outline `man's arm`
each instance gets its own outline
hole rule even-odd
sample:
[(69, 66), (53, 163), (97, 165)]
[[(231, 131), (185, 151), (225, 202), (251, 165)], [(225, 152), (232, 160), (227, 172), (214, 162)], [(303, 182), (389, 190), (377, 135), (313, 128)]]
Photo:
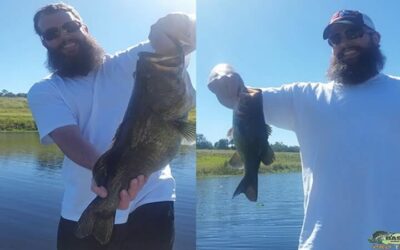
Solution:
[[(296, 108), (294, 98), (298, 97), (303, 93), (306, 86), (311, 86), (306, 84), (295, 83), (293, 84), (285, 84), (280, 87), (271, 87), (262, 89), (263, 101), (263, 110), (266, 123), (281, 128), (294, 131), (296, 120)], [(241, 96), (246, 96), (250, 98), (257, 96), (255, 94), (259, 92), (259, 88), (255, 88), (244, 85), (243, 81), (239, 74), (228, 64), (217, 64), (212, 70), (210, 74), (208, 86), (209, 90), (216, 95), (219, 102), (226, 107), (234, 110), (242, 99)]]
[(65, 155), (70, 159), (79, 165), (91, 170), (100, 156), (100, 153), (97, 152), (93, 145), (86, 140), (82, 137), (78, 126), (74, 125), (63, 126), (52, 131), (49, 135)]
[[(81, 166), (91, 170), (95, 164), (100, 155), (92, 144), (82, 137), (78, 126), (74, 125), (63, 126), (52, 131), (49, 135), (65, 155), (74, 162)], [(129, 190), (122, 190), (120, 194), (120, 200), (119, 209), (128, 209), (130, 201), (134, 199), (147, 180), (143, 175), (131, 180)], [(92, 191), (101, 197), (105, 198), (107, 195), (107, 190), (103, 187), (98, 187), (93, 180), (92, 187)]]

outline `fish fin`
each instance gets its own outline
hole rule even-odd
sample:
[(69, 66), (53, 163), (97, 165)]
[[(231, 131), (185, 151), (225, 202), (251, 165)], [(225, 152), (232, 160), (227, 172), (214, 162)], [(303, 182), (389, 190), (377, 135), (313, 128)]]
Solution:
[(117, 140), (118, 137), (120, 141), (121, 138), (123, 138), (124, 129), (123, 128), (127, 126), (123, 124), (126, 124), (127, 123), (127, 119), (125, 114), (124, 117), (122, 121), (119, 125), (112, 140), (112, 145), (114, 145)]
[(244, 167), (244, 163), (240, 156), (238, 152), (236, 151), (232, 156), (228, 162), (228, 165), (233, 168), (242, 168)]
[(102, 244), (106, 244), (110, 240), (113, 228), (115, 216), (115, 211), (107, 213), (103, 212), (99, 212), (98, 209), (101, 205), (104, 199), (99, 197), (96, 197), (83, 212), (77, 224), (77, 227), (75, 231), (75, 236), (81, 239), (86, 237), (92, 235)]
[(96, 213), (97, 208), (99, 205), (101, 201), (101, 197), (96, 197), (88, 206), (84, 211), (78, 221), (76, 230), (75, 231), (75, 236), (81, 239), (86, 237), (92, 234), (95, 222), (97, 218)]
[(275, 156), (273, 151), (271, 147), (270, 148), (269, 144), (266, 150), (265, 149), (261, 156), (261, 160), (265, 165), (269, 165), (275, 160)]
[(272, 130), (271, 126), (267, 125), (269, 124), (265, 124), (266, 129), (268, 138), (271, 134), (272, 132)]
[(177, 129), (183, 136), (183, 137), (189, 141), (194, 141), (196, 137), (196, 127), (195, 123), (187, 121), (177, 120), (175, 122), (174, 120), (174, 125)]
[(242, 193), (246, 194), (247, 199), (254, 202), (257, 201), (258, 193), (258, 178), (257, 174), (253, 174), (255, 175), (245, 175), (239, 184), (234, 193), (232, 198), (233, 198)]
[(233, 127), (229, 129), (227, 133), (227, 137), (229, 141), (232, 141), (233, 139)]
[(121, 122), (117, 129), (113, 138), (112, 139), (112, 145), (114, 145), (116, 141), (117, 137), (120, 137), (120, 135), (122, 132), (122, 123), (124, 122)]
[(99, 242), (103, 245), (108, 243), (110, 240), (112, 235), (115, 217), (116, 212), (114, 211), (115, 212), (105, 214), (97, 217), (93, 231), (93, 235), (96, 239)]
[(100, 156), (100, 157), (95, 164), (93, 168), (93, 176), (95, 181), (98, 186), (105, 186), (107, 182), (108, 173), (107, 162), (107, 158), (108, 152), (107, 152)]

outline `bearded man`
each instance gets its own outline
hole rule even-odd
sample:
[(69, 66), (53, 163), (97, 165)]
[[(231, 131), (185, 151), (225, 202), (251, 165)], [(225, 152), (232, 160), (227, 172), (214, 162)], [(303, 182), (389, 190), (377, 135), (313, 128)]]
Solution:
[(322, 36), (332, 48), (332, 57), (327, 75), (331, 82), (327, 83), (299, 83), (287, 84), (276, 88), (250, 89), (249, 93), (239, 93), (244, 84), (239, 75), (228, 65), (218, 65), (213, 69), (208, 87), (224, 106), (234, 110), (242, 96), (251, 98), (262, 93), (265, 122), (272, 125), (295, 132), (301, 149), (301, 157), (304, 193), (304, 217), (298, 250), (372, 249), (373, 236), (378, 231), (400, 233), (399, 198), (400, 166), (400, 80), (381, 73), (385, 59), (380, 50), (380, 36), (370, 18), (359, 11), (343, 10), (334, 13)]
[(195, 19), (185, 14), (174, 13), (161, 18), (151, 27), (148, 41), (112, 55), (107, 55), (90, 34), (88, 28), (77, 11), (73, 7), (63, 3), (46, 5), (34, 15), (34, 28), (48, 54), (47, 67), (53, 73), (41, 81), (33, 85), (28, 94), (28, 101), (38, 128), (41, 142), (45, 144), (54, 143), (64, 152), (65, 156), (62, 168), (62, 174), (65, 184), (65, 188), (58, 231), (57, 248), (61, 250), (130, 249), (172, 249), (174, 238), (174, 216), (175, 184), (169, 165), (147, 177), (140, 176), (132, 180), (128, 189), (121, 191), (119, 209), (116, 214), (113, 234), (109, 243), (101, 246), (92, 236), (79, 240), (74, 234), (78, 221), (83, 211), (96, 195), (103, 197), (107, 196), (107, 189), (91, 184), (92, 175), (91, 170), (100, 155), (109, 148), (117, 128), (122, 120), (133, 88), (133, 77), (139, 52), (146, 51), (162, 54), (172, 54), (176, 48), (169, 36), (186, 44), (183, 49), (187, 55), (195, 49)]

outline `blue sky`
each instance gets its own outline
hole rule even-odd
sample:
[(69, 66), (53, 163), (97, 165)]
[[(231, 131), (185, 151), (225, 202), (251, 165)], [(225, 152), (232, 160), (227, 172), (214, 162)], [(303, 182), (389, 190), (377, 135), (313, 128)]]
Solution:
[[(284, 83), (299, 81), (326, 81), (325, 74), (331, 52), (330, 48), (322, 38), (322, 31), (334, 11), (341, 9), (357, 9), (369, 14), (382, 36), (382, 50), (388, 58), (384, 72), (395, 75), (400, 75), (400, 34), (398, 26), (400, 22), (400, 1), (396, 0), (323, 0), (196, 0), (158, 0), (110, 0), (71, 0), (66, 2), (76, 7), (87, 24), (91, 33), (109, 54), (124, 49), (146, 39), (151, 25), (159, 18), (172, 11), (196, 12), (197, 20), (197, 52), (193, 55), (189, 70), (192, 76), (193, 83), (197, 85), (197, 132), (204, 134), (212, 143), (224, 137), (231, 126), (232, 112), (221, 105), (206, 87), (209, 72), (216, 63), (226, 62), (232, 64), (242, 76), (248, 85), (259, 87), (278, 86)], [(4, 11), (0, 17), (1, 27), (0, 50), (2, 56), (0, 62), (0, 89), (6, 89), (15, 93), (28, 91), (32, 84), (48, 74), (44, 65), (46, 52), (33, 30), (32, 18), (36, 10), (52, 1), (35, 0), (31, 1), (9, 1), (0, 2), (0, 9)], [(294, 133), (274, 128), (271, 142), (281, 141), (289, 145), (297, 145)]]
[[(328, 66), (331, 50), (327, 43), (322, 38), (322, 32), (334, 11), (342, 9), (355, 9), (366, 13), (371, 17), (382, 36), (381, 47), (387, 58), (386, 66), (383, 72), (394, 75), (400, 75), (400, 33), (398, 24), (400, 23), (400, 0), (368, 0), (258, 0), (197, 0), (197, 7), (197, 132), (205, 135), (208, 140), (213, 142), (225, 137), (226, 133), (231, 126), (232, 112), (218, 103), (215, 97), (206, 87), (209, 73), (213, 66), (219, 63), (224, 62), (232, 64), (241, 75), (247, 85), (259, 87), (278, 86), (284, 83), (304, 81), (309, 82), (326, 82), (325, 72)], [(273, 128), (271, 142), (280, 141), (290, 145), (298, 145), (295, 135), (289, 131)]]
[[(112, 54), (118, 51), (123, 50), (146, 39), (150, 30), (150, 26), (160, 18), (171, 12), (179, 11), (189, 13), (195, 13), (195, 0), (149, 0), (145, 1), (139, 0), (66, 0), (65, 2), (75, 7), (81, 15), (84, 21), (88, 25), (89, 31), (108, 53)], [(26, 93), (32, 84), (49, 74), (44, 65), (46, 58), (46, 51), (33, 29), (33, 16), (37, 10), (47, 4), (59, 1), (30, 0), (16, 1), (7, 0), (0, 2), (0, 8), (3, 12), (0, 16), (0, 35), (0, 47), (1, 54), (0, 67), (1, 71), (0, 78), (0, 90), (4, 89), (16, 93), (21, 92)], [(196, 56), (194, 52), (189, 70), (195, 83)]]

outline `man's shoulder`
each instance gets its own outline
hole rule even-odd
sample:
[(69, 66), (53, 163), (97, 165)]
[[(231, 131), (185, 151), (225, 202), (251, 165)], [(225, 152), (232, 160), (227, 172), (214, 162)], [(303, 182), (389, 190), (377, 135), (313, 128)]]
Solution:
[(400, 83), (400, 76), (386, 75), (389, 79), (397, 82)]
[(382, 84), (385, 86), (391, 90), (389, 91), (396, 91), (396, 92), (400, 91), (400, 77), (381, 73), (379, 76), (377, 81), (381, 84), (377, 85), (379, 86)]
[(50, 89), (54, 89), (57, 83), (60, 79), (56, 74), (50, 74), (39, 81), (34, 83), (30, 88), (27, 95), (28, 97), (28, 99), (35, 94), (39, 92), (46, 92), (52, 90)]

